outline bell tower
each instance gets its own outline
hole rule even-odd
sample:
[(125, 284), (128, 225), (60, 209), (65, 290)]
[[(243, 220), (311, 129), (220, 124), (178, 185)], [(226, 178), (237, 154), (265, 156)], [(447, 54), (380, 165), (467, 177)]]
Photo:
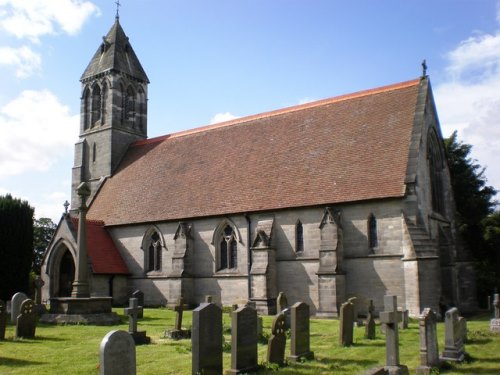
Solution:
[(81, 106), (79, 140), (75, 145), (75, 159), (72, 174), (72, 187), (71, 206), (74, 210), (78, 205), (77, 187), (83, 182), (88, 182), (91, 191), (90, 200), (108, 176), (112, 175), (130, 144), (135, 141), (147, 138), (147, 91), (149, 80), (138, 59), (126, 35), (119, 22), (118, 13), (115, 22), (103, 40), (81, 77)]

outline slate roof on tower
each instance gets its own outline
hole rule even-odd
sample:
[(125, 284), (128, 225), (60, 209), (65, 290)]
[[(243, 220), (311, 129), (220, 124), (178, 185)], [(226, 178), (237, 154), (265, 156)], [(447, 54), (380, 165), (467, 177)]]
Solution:
[(134, 143), (130, 147), (114, 175), (107, 179), (89, 208), (88, 218), (102, 220), (108, 225), (115, 225), (172, 220), (299, 207), (327, 205), (356, 201), (404, 196), (405, 184), (412, 132), (419, 92), (427, 87), (423, 78), (406, 82), (292, 107)]
[(102, 43), (94, 55), (81, 77), (81, 82), (87, 79), (103, 73), (114, 71), (120, 72), (128, 75), (141, 81), (149, 83), (149, 80), (132, 47), (129, 40), (120, 24), (118, 18), (104, 38)]

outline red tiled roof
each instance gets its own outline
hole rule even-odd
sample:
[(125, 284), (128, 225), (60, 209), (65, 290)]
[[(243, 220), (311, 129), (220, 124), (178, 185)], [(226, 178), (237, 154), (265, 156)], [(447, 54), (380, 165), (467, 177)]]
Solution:
[[(125, 263), (108, 232), (104, 227), (104, 222), (97, 220), (87, 220), (86, 232), (87, 248), (88, 256), (91, 262), (93, 274), (128, 274), (130, 273)], [(71, 221), (77, 232), (79, 219), (72, 216)]]
[(322, 205), (363, 200), (403, 196), (405, 176), (420, 80), (410, 81), (270, 112), (134, 143), (130, 147), (115, 174), (106, 181), (90, 208), (88, 217), (103, 220), (109, 225), (159, 221), (306, 206)]

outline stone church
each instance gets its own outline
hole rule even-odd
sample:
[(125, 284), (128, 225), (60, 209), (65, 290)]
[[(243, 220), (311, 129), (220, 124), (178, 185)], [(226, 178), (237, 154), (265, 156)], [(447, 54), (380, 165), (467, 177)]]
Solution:
[(290, 304), (300, 300), (308, 303), (314, 316), (337, 317), (341, 303), (354, 296), (361, 312), (370, 298), (380, 311), (384, 294), (396, 295), (401, 306), (415, 316), (425, 307), (458, 306), (462, 312), (473, 311), (476, 305), (473, 263), (458, 239), (454, 219), (454, 204), (445, 152), (431, 87), (427, 75), (404, 82), (148, 139), (147, 95), (149, 80), (117, 18), (81, 76), (81, 121), (73, 168), (71, 210), (63, 214), (43, 260), (44, 298), (70, 296), (75, 270), (80, 199), (75, 189), (84, 181), (92, 188), (87, 203), (86, 235), (91, 295), (113, 297), (114, 304), (125, 304), (132, 291), (139, 289), (145, 293), (145, 305), (172, 305), (181, 297), (193, 307), (210, 295), (223, 306), (251, 299), (262, 313), (275, 313), (277, 292), (284, 291)]

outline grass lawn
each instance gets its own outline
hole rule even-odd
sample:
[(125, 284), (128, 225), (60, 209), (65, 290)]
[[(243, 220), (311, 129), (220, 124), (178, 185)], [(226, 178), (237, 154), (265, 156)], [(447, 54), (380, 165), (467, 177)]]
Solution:
[[(0, 375), (28, 374), (47, 375), (62, 374), (80, 375), (99, 374), (99, 344), (107, 332), (117, 329), (128, 330), (127, 319), (122, 316), (124, 324), (110, 327), (38, 325), (35, 340), (14, 340), (14, 327), (8, 324), (5, 341), (0, 341)], [(338, 346), (338, 320), (327, 320), (311, 319), (311, 348), (315, 353), (315, 360), (300, 363), (290, 364), (277, 370), (272, 366), (264, 367), (258, 374), (361, 374), (369, 368), (385, 364), (385, 340), (377, 326), (377, 340), (364, 340), (364, 327), (355, 328), (355, 344), (347, 348)], [(137, 346), (137, 373), (141, 375), (152, 374), (191, 374), (191, 340), (175, 341), (163, 338), (165, 330), (173, 328), (175, 315), (171, 310), (160, 308), (144, 310), (144, 319), (139, 321), (139, 330), (145, 330), (152, 339), (152, 345)], [(466, 363), (449, 365), (442, 373), (447, 374), (500, 374), (500, 334), (494, 334), (489, 331), (489, 316), (479, 316), (468, 320), (468, 342), (465, 347), (471, 358)], [(401, 362), (409, 367), (412, 374), (419, 363), (419, 338), (417, 321), (411, 320), (409, 329), (400, 332), (400, 354)], [(444, 345), (444, 323), (438, 323), (438, 332), (440, 353)], [(264, 364), (267, 351), (267, 344), (259, 344), (259, 361)], [(230, 369), (230, 349), (224, 352), (224, 369)], [(264, 332), (270, 332), (272, 317), (264, 317)], [(191, 312), (184, 312), (184, 328), (191, 324)], [(224, 327), (230, 327), (229, 314), (224, 314)], [(226, 334), (226, 341), (230, 342), (230, 335)], [(115, 309), (121, 315), (124, 309)], [(286, 353), (289, 353), (288, 339)]]

